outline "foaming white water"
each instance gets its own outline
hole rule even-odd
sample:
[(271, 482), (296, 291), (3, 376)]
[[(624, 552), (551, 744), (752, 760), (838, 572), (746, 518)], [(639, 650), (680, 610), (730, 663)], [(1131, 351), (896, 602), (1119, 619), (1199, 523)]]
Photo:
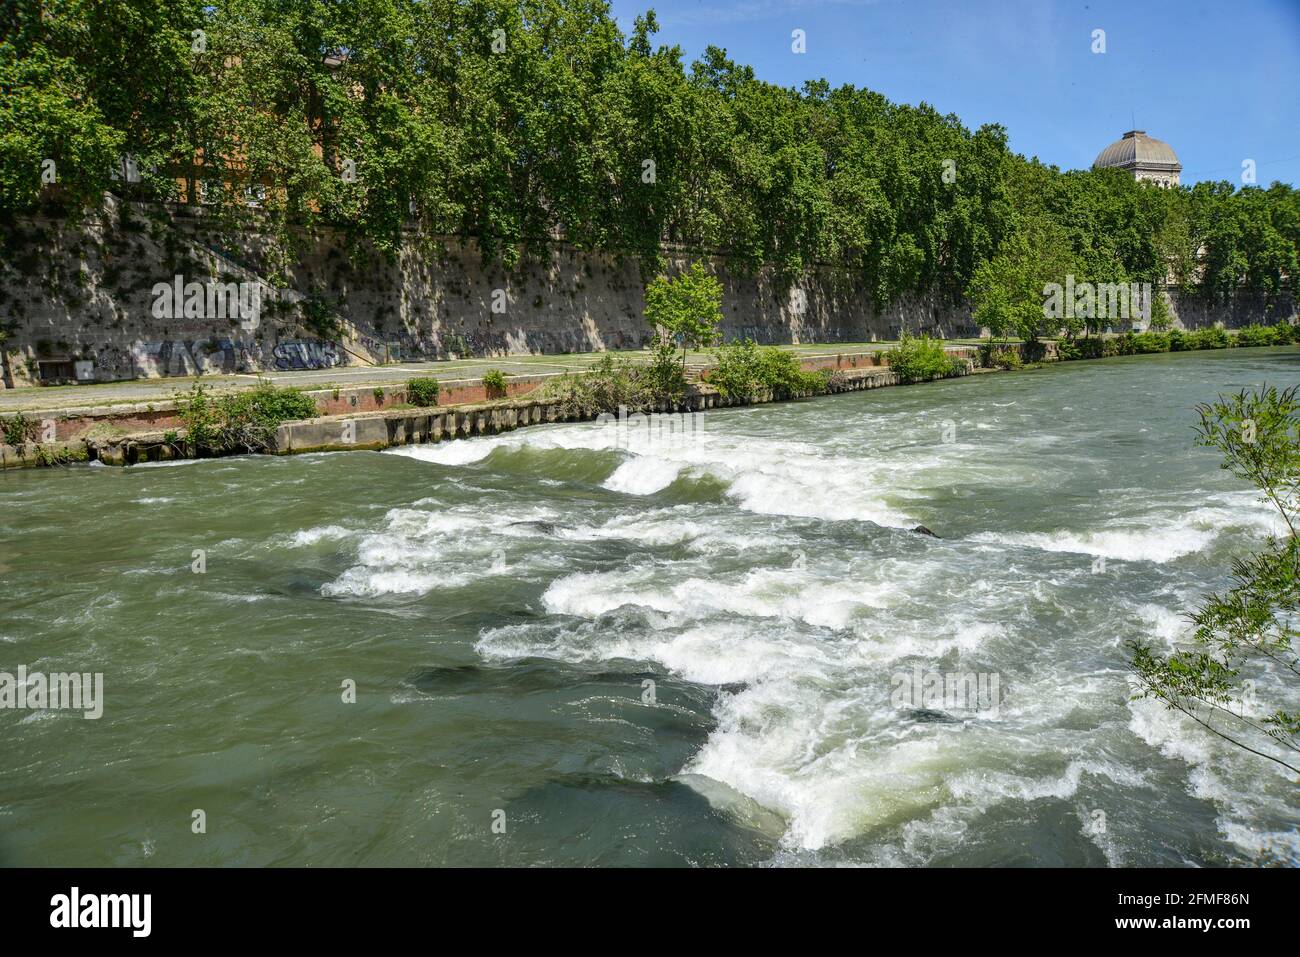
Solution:
[[(586, 663), (619, 659), (654, 662), (691, 682), (739, 688), (721, 694), (714, 713), (719, 725), (680, 775), (689, 786), (710, 779), (776, 813), (786, 822), (783, 846), (807, 854), (908, 822), (893, 862), (923, 863), (939, 853), (957, 853), (965, 830), (997, 804), (1080, 803), (1080, 831), (1113, 865), (1124, 861), (1122, 850), (1088, 815), (1098, 798), (1085, 796), (1104, 786), (1141, 791), (1154, 787), (1145, 769), (1115, 759), (1111, 731), (1097, 732), (1095, 716), (1120, 705), (1130, 694), (1122, 668), (1083, 674), (1053, 646), (1030, 678), (998, 669), (1011, 690), (997, 715), (980, 714), (959, 724), (917, 722), (890, 704), (890, 677), (920, 661), (927, 668), (970, 670), (972, 660), (1018, 661), (1031, 652), (1030, 635), (1017, 623), (1026, 600), (1055, 608), (1051, 583), (1024, 581), (1022, 572), (987, 550), (937, 544), (913, 560), (847, 561), (822, 556), (790, 566), (724, 569), (702, 551), (697, 558), (567, 574), (552, 580), (541, 596), (548, 620), (483, 631), (475, 648), (489, 660), (539, 656)], [(683, 508), (636, 513), (567, 533), (583, 540), (613, 536), (663, 542), (690, 541)], [(1181, 634), (1179, 611), (1150, 601), (1133, 609), (1147, 631), (1172, 642)], [(1092, 614), (1101, 625), (1112, 612), (1102, 596)], [(732, 530), (759, 520), (715, 523)], [(1103, 626), (1089, 642), (1114, 639)]]
[(1279, 518), (1249, 493), (1226, 493), (1209, 497), (1220, 504), (1189, 509), (1177, 504), (1150, 510), (1138, 518), (1111, 520), (1104, 527), (1086, 530), (1063, 530), (1049, 533), (1031, 532), (981, 532), (970, 537), (973, 541), (1033, 548), (1045, 551), (1082, 554), (1120, 561), (1166, 563), (1206, 549), (1225, 531), (1248, 529), (1260, 534), (1282, 534), (1286, 528)]
[(978, 533), (970, 539), (976, 541), (1040, 549), (1046, 551), (1082, 554), (1122, 561), (1146, 561), (1163, 563), (1201, 550), (1213, 540), (1217, 532), (1211, 528), (1186, 527), (1178, 528), (1139, 527), (1091, 532), (1021, 533)]
[(597, 423), (532, 429), (495, 436), (479, 436), (442, 442), (431, 445), (412, 445), (386, 450), (385, 454), (398, 455), (439, 464), (455, 466), (480, 462), (498, 448), (515, 449), (528, 448), (540, 450), (563, 449), (607, 450), (622, 447), (619, 435), (615, 429)]
[(591, 423), (389, 450), (395, 454), (444, 465), (458, 466), (480, 462), (498, 448), (519, 448), (605, 451), (622, 450), (628, 457), (603, 483), (609, 490), (632, 495), (650, 495), (667, 487), (687, 470), (713, 476), (726, 484), (732, 497), (741, 507), (754, 512), (830, 519), (863, 520), (900, 528), (916, 522), (883, 492), (895, 483), (872, 480), (884, 477), (892, 468), (887, 462), (875, 462), (859, 455), (835, 455), (797, 441), (761, 439), (722, 432), (695, 431), (662, 439), (631, 435), (612, 424)]
[(680, 779), (708, 796), (714, 792), (699, 777), (720, 782), (782, 816), (788, 824), (784, 840), (794, 846), (814, 849), (849, 838), (906, 806), (921, 808), (935, 801), (945, 764), (945, 746), (932, 739), (890, 743), (869, 730), (890, 720), (885, 677), (878, 670), (847, 666), (844, 660), (857, 658), (850, 642), (828, 642), (776, 620), (702, 623), (677, 630), (661, 618), (658, 629), (610, 628), (597, 623), (546, 635), (533, 626), (513, 626), (485, 631), (476, 648), (490, 659), (542, 654), (567, 660), (651, 659), (689, 680), (707, 684), (745, 684), (744, 690), (720, 697), (717, 714), (719, 725), (700, 751), (682, 770)]
[(683, 505), (616, 515), (602, 523), (561, 529), (555, 534), (567, 540), (581, 541), (619, 540), (653, 546), (680, 544), (696, 552), (710, 554), (725, 550), (739, 551), (751, 549), (766, 544), (778, 544), (781, 540), (773, 534), (750, 528), (734, 530), (726, 523), (705, 520), (694, 506)]
[(605, 487), (614, 491), (637, 495), (648, 495), (668, 487), (681, 473), (683, 465), (678, 462), (644, 456), (636, 456), (621, 464), (616, 470), (604, 483)]
[[(448, 465), (477, 463), (501, 448), (618, 451), (586, 478), (616, 496), (591, 495), (592, 512), (559, 511), (554, 529), (518, 531), (563, 570), (537, 576), (536, 620), (480, 630), (475, 648), (488, 660), (540, 657), (585, 664), (619, 660), (652, 663), (685, 680), (719, 687), (714, 730), (678, 776), (746, 820), (756, 805), (780, 817), (786, 852), (815, 856), (838, 845), (871, 846), (870, 860), (911, 864), (960, 856), (965, 841), (992, 819), (997, 827), (1051, 828), (1063, 813), (1112, 866), (1132, 862), (1130, 845), (1096, 823), (1091, 812), (1122, 794), (1140, 804), (1168, 793), (1168, 768), (1148, 765), (1151, 745), (1190, 765), (1189, 795), (1220, 807), (1223, 838), (1244, 850), (1264, 838), (1255, 822), (1288, 818), (1284, 801), (1245, 803), (1228, 781), (1206, 770), (1217, 753), (1194, 728), (1169, 736), (1162, 713), (1129, 718), (1125, 640), (1151, 636), (1168, 647), (1186, 636), (1184, 612), (1209, 583), (1204, 567), (1278, 525), (1250, 492), (1205, 492), (1218, 477), (1200, 473), (1180, 485), (1182, 462), (1143, 450), (1160, 474), (1148, 485), (1121, 461), (1102, 465), (1074, 433), (1051, 434), (1012, 414), (1004, 421), (985, 410), (957, 422), (964, 445), (939, 442), (941, 416), (924, 412), (818, 421), (789, 412), (759, 431), (720, 412), (717, 427), (668, 443), (638, 442), (596, 425), (567, 426), (398, 452)], [(995, 672), (1009, 693), (997, 713), (958, 717), (891, 703), (891, 676), (919, 665), (930, 672)], [(723, 502), (663, 507), (641, 502), (683, 479), (714, 479), (727, 490)], [(516, 532), (487, 521), (477, 535), (439, 539), (462, 560)], [(1132, 575), (1097, 583), (1087, 561), (1050, 560), (1043, 552), (1147, 564)], [(932, 523), (948, 541), (935, 542), (853, 525), (866, 521), (890, 527)], [(391, 556), (360, 553), (371, 572), (393, 573)]]
[(985, 590), (983, 614), (964, 607), (942, 623), (914, 619), (915, 602), (952, 570), (948, 562), (921, 560), (906, 567), (897, 562), (865, 563), (858, 567), (811, 562), (789, 568), (739, 570), (733, 574), (692, 574), (694, 561), (573, 574), (554, 580), (541, 597), (547, 611), (561, 618), (485, 630), (475, 648), (489, 660), (541, 656), (576, 662), (617, 660), (652, 661), (693, 683), (744, 687), (721, 696), (716, 711), (719, 726), (681, 773), (686, 784), (710, 778), (780, 814), (787, 821), (786, 844), (812, 850), (845, 841), (905, 813), (916, 813), (941, 801), (946, 773), (962, 761), (964, 743), (930, 726), (900, 723), (900, 711), (890, 703), (891, 678), (919, 657), (927, 661), (975, 653), (1006, 636), (987, 603), (1003, 600)]
[[(1174, 610), (1166, 606), (1148, 603), (1141, 606), (1136, 610), (1147, 624), (1147, 635), (1163, 644), (1167, 651), (1172, 651), (1179, 642), (1187, 638), (1192, 628), (1187, 616), (1187, 612)], [(1180, 607), (1191, 607), (1190, 601)]]
[[(1187, 793), (1213, 803), (1218, 812), (1216, 820), (1222, 837), (1250, 856), (1268, 863), (1293, 863), (1300, 858), (1300, 808), (1295, 807), (1294, 796), (1300, 784), (1300, 775), (1258, 756), (1250, 754), (1207, 733), (1189, 717), (1154, 700), (1144, 699), (1129, 701), (1130, 728), (1134, 734), (1166, 756), (1186, 763), (1192, 770), (1188, 778)], [(1288, 830), (1259, 829), (1260, 820), (1289, 821), (1291, 826)], [(1231, 722), (1220, 721), (1230, 733), (1233, 729)], [(1252, 742), (1267, 751), (1269, 747), (1257, 740)], [(1251, 782), (1249, 787), (1241, 787), (1243, 781)]]
[(412, 445), (386, 450), (383, 454), (412, 458), (422, 461), (454, 466), (468, 464), (480, 461), (485, 458), (496, 448), (514, 443), (507, 438), (495, 437), (480, 437), (425, 445)]
[(796, 569), (755, 569), (734, 580), (691, 576), (665, 584), (658, 569), (650, 567), (569, 575), (552, 583), (542, 597), (548, 612), (592, 618), (625, 605), (645, 607), (686, 620), (714, 614), (798, 619), (812, 625), (833, 629), (847, 627), (873, 609), (885, 607), (892, 589), (886, 583), (861, 581), (839, 582), (818, 581)]
[(290, 541), (293, 546), (306, 546), (315, 544), (322, 541), (335, 541), (344, 539), (356, 533), (351, 530), (337, 525), (329, 525), (299, 530), (292, 535)]
[[(204, 465), (210, 466), (217, 465), (222, 466), (222, 470), (228, 470), (231, 458), (211, 459), (182, 459), (169, 461), (147, 462), (140, 462), (125, 466), (129, 470), (143, 470)], [(109, 466), (100, 461), (96, 460), (88, 463), (91, 468), (117, 468), (117, 466)], [(235, 461), (243, 457), (235, 457)]]
[[(516, 509), (508, 518), (493, 512), (490, 506), (463, 506), (450, 509), (397, 508), (387, 512), (382, 530), (360, 536), (356, 548), (357, 563), (320, 589), (323, 595), (371, 598), (389, 594), (424, 594), (436, 588), (455, 588), (496, 575), (517, 575), (521, 568), (508, 559), (501, 537), (484, 536), (483, 529), (490, 525), (510, 527), (509, 522), (547, 521), (557, 513), (545, 508)], [(337, 539), (356, 535), (335, 525), (302, 532), (303, 539), (294, 544), (305, 544), (326, 538)]]
[(759, 688), (752, 693), (728, 698), (721, 709), (719, 728), (686, 771), (722, 780), (764, 805), (780, 811), (789, 823), (783, 842), (792, 847), (815, 850), (850, 839), (896, 815), (916, 813), (937, 801), (945, 770), (952, 764), (951, 743), (935, 737), (899, 741), (891, 744), (848, 738), (833, 744), (827, 741), (823, 725), (828, 716), (823, 712), (803, 713), (772, 691)]

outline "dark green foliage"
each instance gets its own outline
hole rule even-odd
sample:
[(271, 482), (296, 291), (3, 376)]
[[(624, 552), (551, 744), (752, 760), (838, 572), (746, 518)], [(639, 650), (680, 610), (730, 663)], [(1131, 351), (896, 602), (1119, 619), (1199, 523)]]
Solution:
[(1221, 327), (1208, 327), (1195, 332), (1196, 349), (1219, 349), (1228, 348), (1231, 344), (1229, 336)]
[(1106, 341), (1100, 337), (1085, 337), (1069, 340), (1062, 340), (1058, 342), (1058, 355), (1063, 360), (1071, 360), (1099, 358), (1107, 354), (1105, 350)]
[(720, 347), (715, 353), (716, 365), (707, 373), (707, 382), (728, 397), (749, 400), (755, 397), (760, 390), (769, 390), (774, 398), (781, 399), (804, 393), (821, 393), (826, 391), (829, 377), (825, 373), (803, 371), (795, 354), (778, 348), (757, 346), (752, 340), (747, 339)]
[(1203, 329), (1192, 331), (1173, 329), (1168, 334), (1170, 351), (1193, 351), (1207, 349), (1217, 349), (1226, 348), (1231, 345), (1232, 341), (1224, 330), (1216, 327), (1208, 327)]
[(342, 336), (342, 325), (340, 319), (331, 307), (323, 301), (314, 297), (302, 301), (303, 325), (320, 339), (332, 342), (338, 341)]
[(1168, 334), (1152, 332), (1127, 333), (1117, 338), (1117, 353), (1121, 355), (1147, 354), (1165, 352), (1170, 351), (1171, 342)]
[[(662, 273), (664, 240), (697, 250), (722, 250), (737, 273), (771, 264), (780, 283), (791, 283), (813, 264), (832, 265), (859, 282), (882, 308), (909, 290), (935, 290), (955, 304), (970, 295), (982, 324), (1030, 340), (1055, 333), (1041, 317), (1042, 284), (1073, 274), (1079, 281), (1162, 283), (1170, 266), (1182, 284), (1215, 301), (1243, 291), (1273, 303), (1299, 271), (1300, 192), (1282, 184), (1236, 190), (1227, 181), (1163, 190), (1114, 170), (1063, 172), (1011, 153), (1002, 126), (971, 128), (929, 106), (897, 104), (870, 90), (809, 80), (799, 90), (772, 85), (713, 46), (688, 65), (679, 47), (655, 45), (656, 16), (648, 11), (624, 34), (604, 0), (480, 0), (473, 2), (286, 3), (281, 0), (69, 0), (0, 4), (0, 214), (25, 212), (52, 198), (74, 211), (95, 204), (105, 189), (156, 199), (205, 197), (213, 226), (235, 226), (251, 196), (270, 242), (266, 276), (283, 277), (294, 258), (302, 227), (325, 221), (348, 231), (354, 251), (396, 252), (407, 228), (474, 238), (487, 258), (513, 268), (558, 234), (579, 247), (635, 256), (646, 278)], [(325, 339), (338, 332), (329, 311), (309, 302), (303, 321)], [(113, 181), (109, 171), (123, 152), (135, 156), (141, 183)], [(1071, 319), (1070, 333), (1097, 332), (1105, 323)], [(57, 185), (41, 184), (41, 163), (57, 163)], [(496, 30), (504, 31), (505, 49), (492, 50)]]
[(212, 394), (211, 387), (196, 382), (188, 394), (178, 393), (175, 398), (178, 415), (185, 426), (187, 443), (195, 452), (219, 447), (221, 423), (218, 401)]
[(406, 391), (407, 399), (411, 404), (422, 407), (436, 406), (441, 388), (438, 379), (423, 377), (409, 379), (406, 384)]
[(176, 395), (177, 410), (186, 428), (186, 442), (194, 454), (217, 454), (233, 452), (261, 452), (273, 447), (276, 429), (282, 422), (309, 419), (317, 415), (315, 400), (295, 388), (280, 388), (264, 380), (252, 389), (218, 396), (213, 395), (209, 387), (196, 383), (189, 393)]
[(482, 382), (485, 388), (488, 398), (504, 398), (507, 393), (506, 376), (499, 370), (493, 369), (487, 371), (482, 377)]
[(961, 361), (950, 355), (944, 349), (942, 340), (933, 339), (928, 336), (914, 337), (903, 333), (897, 346), (886, 354), (889, 365), (899, 376), (902, 381), (908, 383), (933, 380), (957, 374)]
[(1253, 325), (1232, 333), (1218, 327), (1208, 327), (1193, 331), (1174, 329), (1164, 332), (1125, 333), (1118, 336), (1081, 338), (1072, 340), (1061, 340), (1058, 344), (1058, 353), (1062, 359), (1068, 360), (1157, 353), (1172, 351), (1176, 352), (1239, 347), (1284, 345), (1293, 341), (1295, 327), (1289, 325), (1267, 326)]
[(39, 434), (40, 430), (38, 421), (26, 418), (20, 410), (10, 417), (0, 421), (4, 443), (16, 447), (21, 447), (30, 441), (35, 441)]
[(677, 403), (683, 398), (685, 390), (685, 380), (682, 367), (677, 359), (675, 346), (671, 339), (656, 334), (651, 346), (651, 361), (647, 367), (645, 374), (648, 378), (648, 386), (655, 395), (670, 403)]
[(701, 263), (696, 262), (686, 271), (674, 277), (657, 276), (645, 288), (645, 318), (656, 331), (656, 337), (679, 343), (682, 349), (682, 363), (684, 368), (688, 349), (710, 346), (718, 339), (721, 320), (722, 287), (718, 279), (707, 272)]
[[(980, 366), (987, 368), (997, 368), (1005, 370), (1014, 370), (1022, 368), (1023, 363), (1019, 352), (1011, 348), (1001, 348), (992, 343), (983, 343), (980, 348)], [(1066, 356), (1062, 354), (1062, 358), (1077, 358), (1077, 355)], [(1062, 342), (1059, 347), (1064, 347), (1071, 344)]]
[(603, 414), (617, 414), (622, 406), (630, 412), (652, 411), (664, 405), (672, 406), (681, 400), (685, 390), (680, 368), (669, 346), (668, 361), (665, 365), (660, 357), (647, 364), (605, 354), (586, 373), (564, 376), (547, 385), (545, 394), (561, 400), (566, 415), (582, 418)]
[(1277, 327), (1260, 325), (1249, 325), (1237, 331), (1235, 344), (1240, 347), (1274, 346), (1278, 344), (1279, 336)]

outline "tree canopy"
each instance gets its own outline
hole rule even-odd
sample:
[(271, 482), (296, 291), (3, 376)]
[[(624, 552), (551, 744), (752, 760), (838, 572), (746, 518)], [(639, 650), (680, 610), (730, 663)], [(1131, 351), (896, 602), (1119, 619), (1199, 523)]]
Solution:
[[(486, 257), (511, 265), (552, 238), (639, 259), (647, 278), (661, 271), (663, 242), (723, 253), (737, 271), (769, 265), (790, 282), (812, 264), (833, 267), (863, 284), (881, 306), (912, 290), (936, 290), (956, 303), (971, 295), (997, 320), (1018, 308), (1007, 295), (1064, 269), (1095, 282), (1164, 281), (1167, 269), (1209, 298), (1243, 289), (1274, 298), (1297, 272), (1300, 197), (1290, 185), (1236, 189), (1224, 182), (1164, 191), (1111, 170), (1064, 172), (1009, 152), (1005, 129), (993, 124), (971, 130), (928, 105), (898, 105), (867, 89), (810, 81), (797, 90), (765, 83), (714, 46), (688, 66), (679, 47), (656, 44), (657, 18), (648, 10), (625, 36), (603, 0), (51, 0), (0, 5), (0, 215), (29, 211), (46, 199), (85, 209), (110, 187), (237, 212), (253, 201), (276, 224), (327, 222), (382, 250), (393, 250), (407, 228), (475, 239)], [(129, 156), (140, 182), (112, 176)]]

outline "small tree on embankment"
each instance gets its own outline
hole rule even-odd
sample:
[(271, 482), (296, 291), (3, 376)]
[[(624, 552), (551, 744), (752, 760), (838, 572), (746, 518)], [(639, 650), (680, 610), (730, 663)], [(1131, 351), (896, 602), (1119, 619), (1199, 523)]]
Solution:
[(1006, 341), (1013, 335), (1028, 344), (1036, 344), (1041, 336), (1052, 336), (1061, 330), (1062, 322), (1048, 319), (1043, 307), (1043, 291), (1045, 283), (1065, 281), (1066, 275), (1076, 270), (1075, 258), (1063, 229), (1044, 216), (1027, 216), (1018, 232), (1006, 242), (996, 256), (979, 264), (967, 289), (967, 295), (974, 306), (973, 318), (976, 324), (989, 329), (992, 336)]
[(673, 278), (658, 276), (647, 285), (645, 293), (645, 318), (656, 330), (659, 341), (656, 346), (678, 343), (682, 348), (681, 367), (684, 376), (688, 349), (702, 349), (714, 344), (720, 336), (722, 284), (706, 271), (701, 263), (696, 262), (686, 271)]

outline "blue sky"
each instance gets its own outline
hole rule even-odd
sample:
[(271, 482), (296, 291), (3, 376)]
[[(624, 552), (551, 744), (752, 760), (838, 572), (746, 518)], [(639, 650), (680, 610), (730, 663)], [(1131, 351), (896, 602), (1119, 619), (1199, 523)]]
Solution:
[[(660, 22), (659, 42), (682, 46), (688, 65), (709, 43), (725, 48), (732, 59), (753, 66), (759, 78), (788, 87), (814, 78), (869, 87), (901, 103), (929, 102), (942, 113), (956, 113), (969, 128), (996, 121), (1007, 128), (1012, 149), (1064, 168), (1088, 168), (1099, 151), (1134, 126), (1172, 144), (1184, 167), (1182, 183), (1224, 178), (1240, 186), (1243, 159), (1255, 159), (1260, 186), (1275, 180), (1300, 185), (1300, 0), (1085, 0), (638, 0), (611, 0), (620, 25), (628, 33), (637, 14), (653, 6)], [(807, 53), (791, 53), (791, 30), (806, 31)], [(1106, 53), (1091, 52), (1094, 29), (1105, 30)]]

